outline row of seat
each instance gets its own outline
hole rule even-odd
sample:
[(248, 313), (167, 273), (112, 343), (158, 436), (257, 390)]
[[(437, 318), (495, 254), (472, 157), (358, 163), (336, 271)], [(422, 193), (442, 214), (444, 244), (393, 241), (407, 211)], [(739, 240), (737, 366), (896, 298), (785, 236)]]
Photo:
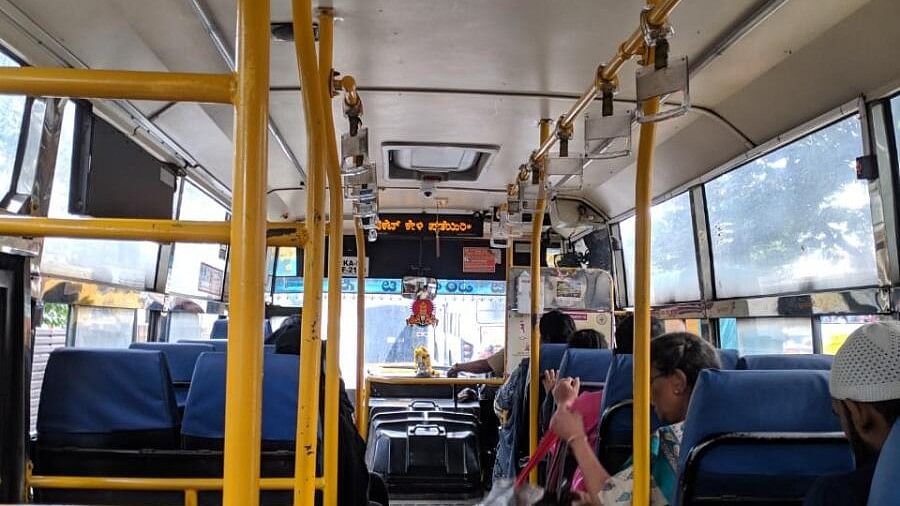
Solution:
[[(228, 339), (228, 318), (218, 318), (213, 324), (210, 336), (211, 339)], [(264, 319), (263, 324), (263, 334), (264, 338), (268, 338), (273, 332), (271, 323), (269, 319)]]
[[(749, 504), (771, 502), (796, 503), (803, 495), (817, 476), (852, 470), (852, 454), (837, 419), (831, 411), (828, 377), (833, 357), (822, 355), (761, 355), (740, 357), (735, 350), (718, 350), (722, 366), (720, 370), (703, 371), (694, 390), (686, 423), (681, 455), (678, 504), (717, 504), (735, 500)], [(602, 462), (613, 472), (620, 469), (631, 455), (632, 431), (633, 356), (615, 355), (604, 349), (568, 349), (563, 345), (543, 345), (541, 369), (559, 368), (560, 377), (580, 377), (583, 385), (601, 386), (603, 390), (598, 453)], [(661, 424), (651, 410), (652, 428)]]
[[(154, 349), (146, 345), (127, 350), (64, 348), (53, 350), (48, 361), (37, 419), (38, 443), (45, 446), (61, 446), (97, 448), (220, 448), (224, 437), (225, 386), (226, 354), (204, 349), (200, 346), (177, 344), (165, 347), (157, 344)], [(293, 445), (296, 420), (299, 357), (290, 355), (265, 354), (264, 359), (263, 394), (263, 442), (265, 446), (287, 448)], [(175, 379), (184, 380), (189, 366), (192, 371), (181, 416), (176, 398)], [(186, 355), (198, 352), (196, 364), (192, 367)]]

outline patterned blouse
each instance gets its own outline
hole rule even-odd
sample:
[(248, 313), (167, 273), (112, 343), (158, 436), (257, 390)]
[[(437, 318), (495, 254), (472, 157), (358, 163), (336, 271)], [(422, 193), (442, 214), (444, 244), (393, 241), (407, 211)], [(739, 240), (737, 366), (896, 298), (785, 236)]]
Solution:
[[(651, 440), (651, 506), (666, 506), (673, 503), (677, 483), (679, 454), (683, 433), (683, 422), (660, 427), (653, 436)], [(634, 468), (630, 458), (625, 469), (609, 478), (604, 485), (603, 489), (598, 495), (601, 503), (605, 506), (631, 505), (633, 492)]]

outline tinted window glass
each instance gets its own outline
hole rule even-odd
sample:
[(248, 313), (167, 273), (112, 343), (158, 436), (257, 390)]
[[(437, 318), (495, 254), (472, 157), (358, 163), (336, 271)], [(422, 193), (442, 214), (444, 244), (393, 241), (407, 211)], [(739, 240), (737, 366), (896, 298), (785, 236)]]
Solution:
[[(0, 193), (5, 193), (10, 185), (21, 132), (26, 100), (25, 96), (9, 95), (0, 95)], [(0, 51), (0, 67), (19, 67), (18, 63)]]
[[(175, 243), (172, 266), (167, 288), (168, 292), (220, 299), (224, 284), (224, 273), (227, 255), (226, 247), (218, 244)], [(190, 221), (225, 221), (227, 214), (226, 209), (191, 183), (185, 181), (179, 219)]]
[(811, 320), (807, 318), (721, 318), (719, 322), (720, 347), (724, 349), (737, 349), (741, 355), (772, 354), (808, 354), (813, 352)]
[(863, 286), (877, 284), (876, 263), (867, 184), (855, 177), (855, 158), (861, 154), (860, 124), (857, 117), (851, 117), (816, 132), (717, 178), (705, 185), (715, 276), (716, 296), (721, 298)]
[[(41, 266), (44, 273), (80, 279), (85, 279), (142, 289), (152, 289), (154, 285), (159, 245), (150, 242), (58, 238), (45, 238)], [(68, 213), (69, 189), (75, 118), (75, 105), (71, 101), (65, 108), (51, 195), (49, 216), (57, 218), (78, 218)]]
[[(682, 301), (699, 300), (700, 296), (689, 194), (684, 193), (667, 201), (654, 206), (651, 210), (652, 231), (651, 236), (651, 304), (661, 304)], [(632, 217), (622, 222), (620, 227), (625, 264), (628, 299), (629, 306), (634, 304), (635, 219)]]

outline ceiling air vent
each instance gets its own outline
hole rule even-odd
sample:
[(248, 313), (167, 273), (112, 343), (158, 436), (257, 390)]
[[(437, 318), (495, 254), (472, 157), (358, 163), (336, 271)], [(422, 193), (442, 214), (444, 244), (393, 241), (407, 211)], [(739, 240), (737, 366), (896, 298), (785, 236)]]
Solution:
[(387, 178), (397, 180), (417, 180), (437, 178), (441, 181), (476, 181), (499, 150), (498, 145), (465, 144), (384, 142), (382, 146), (384, 159), (387, 167)]

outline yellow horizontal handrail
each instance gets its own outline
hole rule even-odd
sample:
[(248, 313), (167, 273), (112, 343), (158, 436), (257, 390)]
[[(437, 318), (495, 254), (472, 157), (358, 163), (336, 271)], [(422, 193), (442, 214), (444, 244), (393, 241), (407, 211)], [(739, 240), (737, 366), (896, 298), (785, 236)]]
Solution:
[[(601, 92), (604, 81), (613, 81), (623, 64), (631, 58), (641, 53), (644, 45), (643, 32), (639, 26), (619, 47), (613, 58), (599, 67), (594, 81), (578, 100), (560, 120), (557, 128), (562, 125), (570, 126), (574, 121)], [(652, 7), (646, 18), (648, 25), (658, 25), (665, 22), (680, 0), (661, 0)], [(557, 135), (552, 135), (542, 141), (537, 151), (532, 154), (531, 161), (536, 162), (549, 153), (558, 140)]]
[(411, 377), (392, 377), (370, 376), (366, 378), (367, 383), (376, 383), (394, 385), (455, 385), (459, 386), (482, 385), (502, 385), (505, 381), (500, 378), (457, 378), (435, 377), (431, 378)]
[(18, 68), (0, 68), (0, 94), (19, 94), (37, 96), (174, 101), (232, 104), (235, 87), (234, 74), (173, 73), (168, 72), (107, 70), (87, 69), (22, 67)]
[[(184, 242), (230, 244), (230, 222), (224, 222), (136, 219), (96, 218), (86, 219), (66, 219), (31, 217), (0, 217), (0, 235), (35, 237), (60, 237), (102, 239), (137, 240), (163, 242)], [(306, 240), (306, 228), (304, 223), (287, 223), (269, 222), (267, 229), (267, 244), (271, 246), (303, 246)]]

